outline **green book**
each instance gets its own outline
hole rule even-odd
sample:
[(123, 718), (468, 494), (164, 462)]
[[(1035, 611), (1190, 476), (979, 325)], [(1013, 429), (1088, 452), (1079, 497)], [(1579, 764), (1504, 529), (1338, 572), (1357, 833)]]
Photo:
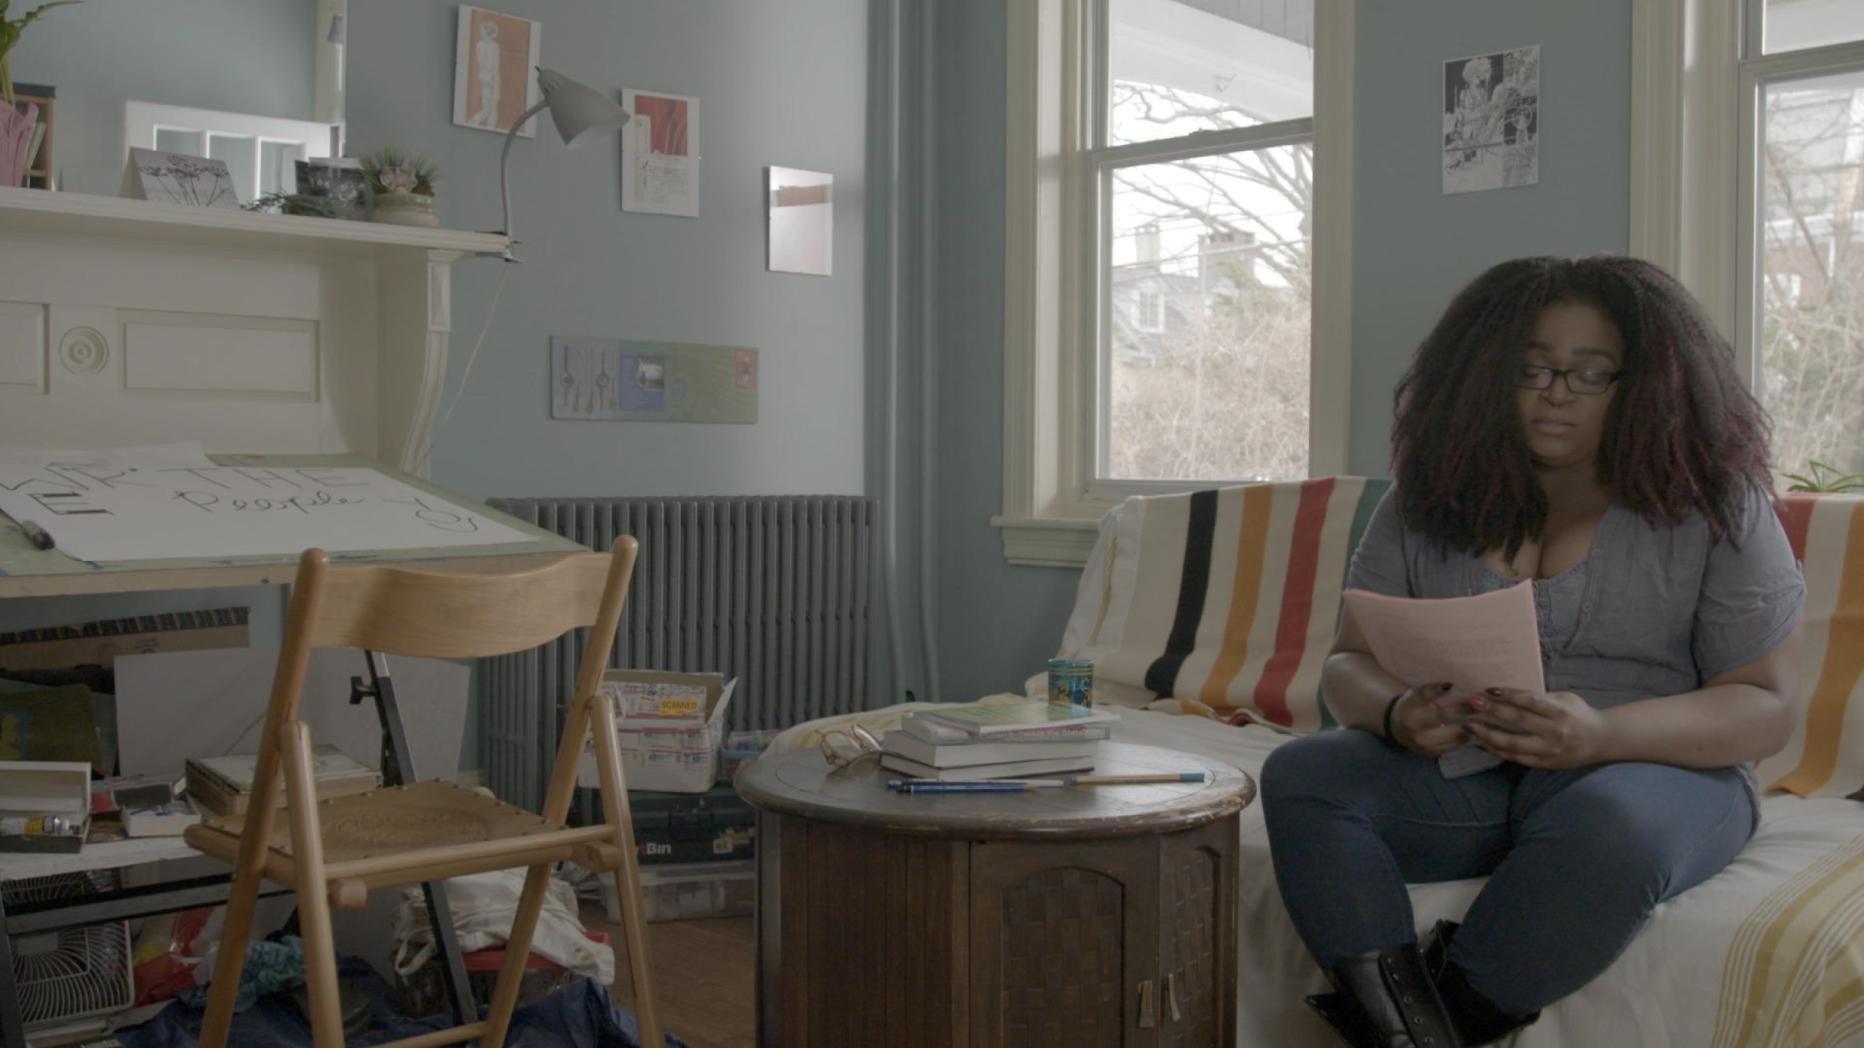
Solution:
[(967, 706), (933, 710), (915, 711), (915, 715), (953, 725), (973, 735), (989, 735), (1049, 726), (1109, 723), (1119, 720), (1116, 715), (1104, 708), (1056, 704), (1040, 701), (1029, 701), (989, 705)]

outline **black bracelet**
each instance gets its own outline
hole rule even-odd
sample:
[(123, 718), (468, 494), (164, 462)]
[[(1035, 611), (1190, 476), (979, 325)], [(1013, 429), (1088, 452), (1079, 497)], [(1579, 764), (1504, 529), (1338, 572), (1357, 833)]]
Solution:
[(1392, 697), (1385, 708), (1382, 720), (1384, 738), (1390, 741), (1396, 742), (1393, 732), (1392, 720), (1396, 707), (1401, 699), (1405, 696), (1406, 692), (1400, 692)]

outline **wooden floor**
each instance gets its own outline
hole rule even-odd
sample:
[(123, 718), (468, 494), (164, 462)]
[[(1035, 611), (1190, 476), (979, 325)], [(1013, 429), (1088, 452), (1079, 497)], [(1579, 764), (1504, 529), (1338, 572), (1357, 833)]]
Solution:
[[(663, 1028), (696, 1048), (750, 1048), (755, 1042), (755, 926), (751, 916), (651, 923), (647, 926), (657, 1002)], [(626, 943), (618, 926), (607, 922), (600, 906), (584, 907), (583, 918), (587, 927), (609, 933), (612, 943)], [(632, 994), (625, 968), (617, 970), (622, 990), (617, 996), (623, 1005), (632, 1007)], [(617, 951), (625, 956), (625, 945)]]

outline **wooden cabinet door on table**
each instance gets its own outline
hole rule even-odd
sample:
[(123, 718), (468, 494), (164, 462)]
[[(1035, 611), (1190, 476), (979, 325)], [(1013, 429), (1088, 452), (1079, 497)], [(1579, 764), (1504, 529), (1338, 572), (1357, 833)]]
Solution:
[(1224, 820), (1160, 838), (1160, 978), (1158, 1044), (1162, 1048), (1200, 1048), (1234, 1043), (1237, 966), (1234, 934), (1238, 906), (1237, 831), (1234, 821)]
[[(1156, 1043), (1156, 999), (1159, 955), (1158, 892), (1160, 866), (1156, 837), (1072, 843), (981, 842), (971, 845), (971, 1004), (973, 1047), (1026, 1046), (1045, 1048), (1147, 1048)], [(1150, 994), (1152, 1024), (1146, 1025), (1140, 994)]]

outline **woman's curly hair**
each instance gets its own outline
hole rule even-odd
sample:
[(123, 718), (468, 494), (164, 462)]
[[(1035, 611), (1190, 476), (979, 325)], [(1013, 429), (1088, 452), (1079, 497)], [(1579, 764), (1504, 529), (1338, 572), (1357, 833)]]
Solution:
[(1618, 498), (1652, 524), (1678, 524), (1693, 512), (1702, 514), (1717, 538), (1731, 531), (1750, 483), (1770, 492), (1769, 422), (1764, 411), (1737, 376), (1731, 349), (1690, 294), (1661, 268), (1640, 259), (1603, 255), (1576, 259), (1537, 257), (1507, 261), (1484, 272), (1458, 294), (1421, 346), (1394, 393), (1393, 466), (1403, 521), (1447, 551), (1478, 553), (1500, 547), (1510, 558), (1544, 527), (1549, 509), (1523, 433), (1512, 379), (1521, 364), (1525, 344), (1545, 307), (1558, 303), (1583, 303), (1597, 308), (1615, 324), (1624, 344), (1621, 377), (1606, 416), (1599, 460), (1600, 480), (1615, 487)]

